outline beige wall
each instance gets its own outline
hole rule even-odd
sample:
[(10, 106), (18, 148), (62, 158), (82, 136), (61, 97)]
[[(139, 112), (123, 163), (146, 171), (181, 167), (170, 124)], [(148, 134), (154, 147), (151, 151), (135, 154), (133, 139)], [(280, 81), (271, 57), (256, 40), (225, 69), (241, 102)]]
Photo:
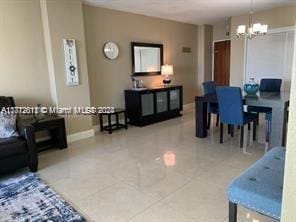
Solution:
[(209, 25), (205, 25), (205, 29), (204, 50), (205, 48), (204, 55), (205, 59), (204, 64), (205, 69), (204, 72), (204, 80), (207, 81), (212, 80), (212, 54), (213, 30), (213, 26)]
[(208, 81), (212, 79), (212, 51), (213, 31), (213, 27), (210, 25), (201, 25), (203, 26), (198, 26), (198, 40), (197, 38), (198, 46), (198, 63), (197, 61), (198, 67), (198, 93), (201, 94), (203, 93), (202, 83), (205, 81)]
[[(163, 43), (164, 47), (164, 62), (170, 64), (174, 65), (174, 74), (172, 78), (172, 84), (179, 84), (184, 86), (184, 103), (193, 103), (197, 90), (197, 26), (155, 18), (133, 14), (84, 5), (83, 9), (86, 39), (88, 64), (91, 95), (91, 100), (93, 105), (108, 105), (124, 107), (124, 89), (131, 88), (131, 80), (130, 75), (132, 74), (131, 59), (131, 42)], [(113, 41), (118, 44), (120, 52), (118, 58), (112, 61), (105, 58), (103, 51), (103, 44), (109, 41)], [(152, 86), (162, 85), (162, 76), (155, 76), (153, 77), (141, 77), (147, 87)], [(190, 47), (193, 53), (182, 53), (182, 47)]]
[[(245, 46), (245, 38), (236, 38), (236, 30), (238, 25), (243, 24), (247, 25), (248, 21), (248, 15), (244, 15), (240, 16), (236, 16), (231, 18), (231, 53), (230, 76), (230, 85), (242, 86), (244, 79), (244, 68), (245, 60), (244, 62)], [(283, 7), (265, 11), (259, 12), (254, 14), (254, 19), (253, 17), (254, 22), (259, 22), (263, 24), (268, 24), (269, 29), (291, 26), (295, 25), (295, 7), (290, 6), (288, 7)]]
[[(9, 95), (14, 96), (17, 105), (35, 105), (39, 103), (46, 105), (54, 104), (60, 106), (75, 106), (90, 105), (89, 85), (87, 68), (82, 11), (81, 0), (75, 0), (70, 1), (64, 0), (28, 0), (24, 1), (12, 0), (0, 0), (0, 95)], [(80, 78), (80, 85), (76, 87), (70, 87), (66, 86), (63, 46), (62, 38), (73, 38), (77, 40), (77, 50)], [(90, 117), (71, 117), (66, 120), (67, 135), (87, 130), (92, 129), (92, 123)], [(54, 87), (50, 87), (49, 72), (55, 77)], [(46, 15), (42, 14), (41, 6), (45, 6)], [(48, 23), (47, 32), (44, 32), (44, 24)], [(49, 70), (48, 62), (52, 62), (52, 70)], [(52, 98), (52, 95), (56, 95), (57, 99)], [(46, 38), (50, 42), (45, 42)]]
[(217, 23), (213, 25), (213, 41), (229, 39), (230, 37), (230, 36), (226, 34), (229, 33), (230, 35), (230, 19), (228, 19), (228, 20), (220, 22)]
[[(295, 150), (296, 144), (295, 136), (296, 134), (296, 44), (294, 44), (294, 59), (292, 75), (291, 88), (291, 92), (289, 112), (289, 119), (287, 141), (287, 146), (285, 164), (285, 170), (283, 192), (283, 200), (281, 220), (282, 222), (286, 222), (295, 221), (296, 215), (295, 207), (296, 205), (296, 148)], [(296, 14), (296, 7), (294, 12)], [(295, 43), (296, 41), (296, 34), (295, 36)], [(295, 28), (296, 30), (296, 25)]]
[(51, 99), (49, 86), (49, 82), (43, 35), (39, 1), (33, 0), (22, 1), (0, 0), (0, 84), (0, 96), (7, 96), (9, 95), (14, 97), (17, 105), (35, 105), (39, 103), (46, 105), (51, 104)]
[[(83, 19), (81, 0), (46, 0), (48, 1), (43, 1), (47, 10), (47, 14), (44, 18), (48, 24), (48, 31), (45, 35), (49, 34), (50, 46), (47, 52), (53, 57), (48, 56), (48, 58), (53, 65), (53, 73), (55, 81), (55, 85), (57, 98), (57, 105), (61, 107), (64, 106), (90, 106), (90, 101), (89, 84), (87, 67), (85, 43)], [(64, 58), (63, 39), (65, 38), (71, 38), (76, 40), (77, 57), (78, 63), (79, 80), (80, 85), (71, 87), (67, 86), (66, 81)], [(81, 116), (72, 116), (66, 118), (67, 133), (71, 134), (87, 130), (92, 129), (92, 124), (90, 116), (85, 117)]]

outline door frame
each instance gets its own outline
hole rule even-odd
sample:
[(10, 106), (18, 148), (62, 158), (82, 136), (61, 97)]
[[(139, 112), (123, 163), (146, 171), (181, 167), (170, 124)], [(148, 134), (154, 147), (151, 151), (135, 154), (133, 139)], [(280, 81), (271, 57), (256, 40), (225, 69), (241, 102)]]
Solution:
[(214, 46), (216, 42), (230, 41), (231, 43), (231, 39), (229, 37), (228, 39), (214, 40), (213, 39), (212, 46), (212, 81), (214, 81), (214, 61), (215, 63), (214, 58), (215, 60), (214, 55)]

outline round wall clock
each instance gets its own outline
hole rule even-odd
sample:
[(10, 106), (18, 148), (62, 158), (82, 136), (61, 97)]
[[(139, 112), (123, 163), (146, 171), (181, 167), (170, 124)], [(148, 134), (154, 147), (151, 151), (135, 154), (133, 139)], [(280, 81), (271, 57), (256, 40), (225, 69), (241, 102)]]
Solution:
[(117, 58), (119, 54), (119, 49), (116, 43), (112, 42), (107, 42), (106, 44), (105, 42), (104, 48), (103, 48), (105, 56), (109, 59), (113, 60)]

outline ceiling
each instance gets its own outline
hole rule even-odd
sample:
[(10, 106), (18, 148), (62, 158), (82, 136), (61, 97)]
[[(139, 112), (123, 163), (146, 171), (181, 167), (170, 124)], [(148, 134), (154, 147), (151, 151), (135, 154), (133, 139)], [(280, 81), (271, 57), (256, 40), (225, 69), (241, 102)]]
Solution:
[[(231, 16), (239, 15), (248, 13), (251, 4), (251, 0), (83, 0), (85, 4), (101, 7), (128, 12), (167, 19), (188, 23), (201, 25), (202, 24), (213, 24), (225, 20)], [(254, 0), (254, 12), (292, 4), (296, 0)]]

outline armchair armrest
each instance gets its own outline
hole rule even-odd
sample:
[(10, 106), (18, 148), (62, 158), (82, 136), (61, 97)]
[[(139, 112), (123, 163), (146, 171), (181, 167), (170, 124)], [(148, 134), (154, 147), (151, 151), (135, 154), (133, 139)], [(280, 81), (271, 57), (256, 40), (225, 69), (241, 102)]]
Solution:
[(30, 166), (29, 166), (32, 172), (36, 172), (37, 171), (38, 161), (37, 152), (37, 148), (36, 144), (35, 139), (34, 127), (29, 123), (19, 118), (17, 120), (17, 130), (21, 137), (25, 138), (25, 139), (27, 143), (30, 159)]

